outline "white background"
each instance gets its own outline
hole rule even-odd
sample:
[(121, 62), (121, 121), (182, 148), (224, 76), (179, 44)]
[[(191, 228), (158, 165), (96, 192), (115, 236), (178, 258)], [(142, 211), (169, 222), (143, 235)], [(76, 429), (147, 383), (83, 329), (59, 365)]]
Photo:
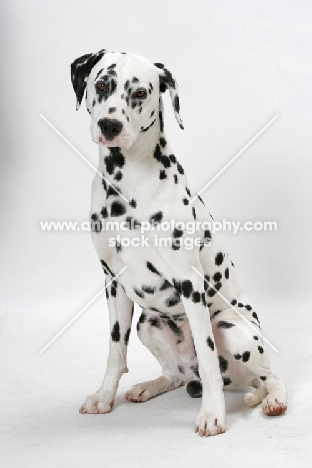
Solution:
[[(5, 396), (8, 425), (17, 411), (16, 400), (24, 407), (25, 390), (18, 392), (29, 378), (29, 404), (26, 412), (33, 424), (29, 441), (24, 439), (25, 452), (11, 450), (10, 465), (71, 466), (90, 454), (72, 451), (63, 459), (52, 458), (65, 450), (56, 444), (48, 462), (44, 457), (45, 449), (40, 440), (42, 425), (60, 413), (69, 433), (74, 432), (83, 448), (84, 432), (92, 419), (70, 419), (86, 393), (96, 390), (104, 368), (108, 326), (105, 299), (101, 298), (39, 359), (37, 353), (101, 288), (104, 280), (89, 233), (43, 233), (38, 222), (46, 220), (85, 220), (88, 216), (93, 172), (40, 117), (41, 112), (96, 166), (98, 148), (91, 142), (88, 115), (83, 104), (79, 112), (75, 112), (75, 96), (71, 86), (69, 65), (78, 56), (101, 49), (132, 52), (166, 64), (178, 81), (184, 132), (177, 126), (167, 96), (165, 114), (166, 132), (177, 156), (187, 171), (190, 186), (199, 191), (277, 113), (278, 118), (202, 196), (215, 219), (278, 221), (277, 233), (224, 233), (229, 252), (243, 279), (250, 300), (256, 305), (265, 333), (280, 350), (279, 356), (272, 356), (278, 368), (294, 387), (293, 402), (306, 417), (310, 413), (304, 395), (308, 398), (306, 367), (311, 365), (310, 326), (311, 205), (312, 89), (311, 84), (312, 72), (311, 49), (312, 7), (309, 1), (272, 0), (200, 1), (67, 1), (2, 1), (0, 37), (2, 42), (1, 115), (1, 275), (0, 332), (3, 337), (3, 367), (9, 370)], [(245, 411), (240, 407), (229, 430), (227, 446), (237, 447), (235, 423), (255, 440), (271, 444), (267, 450), (276, 465), (293, 466), (295, 449), (307, 451), (306, 424), (294, 412), (277, 423), (261, 419), (258, 427), (259, 411), (248, 424), (237, 422)], [(188, 399), (182, 389), (152, 401), (156, 410), (150, 417), (140, 405), (131, 406), (132, 418), (139, 418), (132, 428), (135, 439), (142, 419), (146, 427), (145, 444), (155, 445), (153, 419), (162, 410), (166, 416), (177, 411), (180, 404), (193, 409), (178, 420), (191, 422), (199, 402)], [(129, 350), (135, 372), (126, 376), (126, 387), (159, 372), (158, 366), (139, 343), (133, 332)], [(191, 432), (191, 423), (180, 429), (183, 444), (176, 449), (175, 460), (187, 460), (183, 450), (188, 442), (202, 445)], [(139, 467), (139, 460), (127, 444), (127, 453), (105, 453), (112, 466), (122, 466), (122, 459)], [(122, 443), (126, 437), (122, 415), (128, 406), (122, 405), (108, 417)], [(175, 426), (172, 420), (167, 427), (170, 444), (160, 460), (170, 464), (170, 446), (178, 443), (173, 433)], [(101, 460), (99, 433), (93, 430), (94, 438), (93, 464)], [(52, 398), (57, 408), (45, 408), (52, 395), (44, 395), (38, 389), (54, 389), (57, 381), (57, 391)], [(275, 423), (279, 438), (275, 444), (267, 440), (267, 425), (271, 431)], [(223, 442), (204, 441), (218, 457)], [(13, 418), (12, 432), (8, 447), (14, 447), (14, 434), (20, 438), (25, 430), (18, 432)], [(258, 457), (263, 453), (249, 443), (241, 446), (241, 454), (252, 446)], [(62, 387), (67, 389), (69, 399), (62, 400)], [(286, 426), (295, 430), (283, 439)], [(162, 434), (163, 425), (160, 421), (156, 429)], [(67, 364), (62, 374), (60, 361)], [(105, 426), (114, 443), (113, 433)]]

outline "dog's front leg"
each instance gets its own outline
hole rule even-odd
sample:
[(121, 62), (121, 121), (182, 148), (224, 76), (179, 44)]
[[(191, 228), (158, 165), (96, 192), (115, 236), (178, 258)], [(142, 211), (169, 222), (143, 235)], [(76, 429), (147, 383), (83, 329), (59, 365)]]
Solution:
[(222, 379), (219, 367), (217, 352), (211, 325), (208, 307), (206, 303), (203, 280), (192, 270), (184, 277), (175, 282), (176, 287), (180, 294), (190, 325), (194, 341), (199, 367), (199, 372), (202, 382), (202, 405), (198, 416), (196, 420), (195, 432), (198, 432), (200, 436), (209, 436), (219, 434), (225, 432), (225, 408)]
[[(80, 413), (91, 413), (95, 414), (102, 413), (102, 414), (110, 412), (113, 407), (115, 397), (120, 379), (123, 373), (128, 372), (126, 357), (127, 357), (127, 348), (131, 327), (133, 311), (133, 302), (129, 299), (119, 283), (114, 280), (111, 285), (107, 288), (108, 305), (110, 322), (110, 338), (109, 353), (105, 375), (103, 381), (99, 390), (91, 395), (87, 396), (83, 404), (80, 409)], [(109, 276), (106, 281), (110, 281)]]

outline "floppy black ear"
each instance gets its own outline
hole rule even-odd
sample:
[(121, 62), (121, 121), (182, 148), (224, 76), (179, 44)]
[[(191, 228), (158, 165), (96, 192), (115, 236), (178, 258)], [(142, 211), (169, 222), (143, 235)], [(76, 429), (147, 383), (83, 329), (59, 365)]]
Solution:
[(162, 93), (169, 89), (170, 94), (172, 103), (174, 110), (175, 117), (181, 129), (184, 129), (184, 127), (179, 113), (180, 109), (179, 98), (177, 90), (177, 83), (169, 70), (165, 68), (162, 63), (154, 63), (154, 66), (158, 68), (160, 79), (160, 92)]
[(88, 77), (92, 69), (98, 61), (102, 58), (106, 51), (107, 50), (103, 49), (98, 52), (94, 54), (86, 54), (76, 59), (71, 65), (71, 79), (72, 83), (77, 99), (76, 111), (78, 110), (82, 101), (86, 87)]

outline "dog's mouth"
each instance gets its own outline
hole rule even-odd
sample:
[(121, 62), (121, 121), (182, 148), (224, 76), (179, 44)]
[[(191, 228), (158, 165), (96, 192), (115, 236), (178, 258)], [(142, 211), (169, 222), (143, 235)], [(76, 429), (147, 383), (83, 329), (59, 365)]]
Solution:
[(127, 134), (123, 135), (119, 135), (115, 137), (112, 139), (106, 139), (104, 135), (100, 135), (99, 138), (99, 144), (101, 144), (110, 147), (118, 147), (127, 149), (132, 145), (133, 139), (130, 134)]

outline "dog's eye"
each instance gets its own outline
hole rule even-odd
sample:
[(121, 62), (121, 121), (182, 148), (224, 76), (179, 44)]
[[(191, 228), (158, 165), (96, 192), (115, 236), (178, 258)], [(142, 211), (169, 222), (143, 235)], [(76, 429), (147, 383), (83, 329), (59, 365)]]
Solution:
[(143, 99), (147, 97), (147, 94), (145, 90), (141, 89), (140, 89), (134, 93), (134, 97), (138, 98)]
[(98, 90), (102, 91), (106, 91), (107, 89), (107, 84), (104, 84), (106, 83), (99, 81), (101, 82), (97, 82), (96, 86)]

